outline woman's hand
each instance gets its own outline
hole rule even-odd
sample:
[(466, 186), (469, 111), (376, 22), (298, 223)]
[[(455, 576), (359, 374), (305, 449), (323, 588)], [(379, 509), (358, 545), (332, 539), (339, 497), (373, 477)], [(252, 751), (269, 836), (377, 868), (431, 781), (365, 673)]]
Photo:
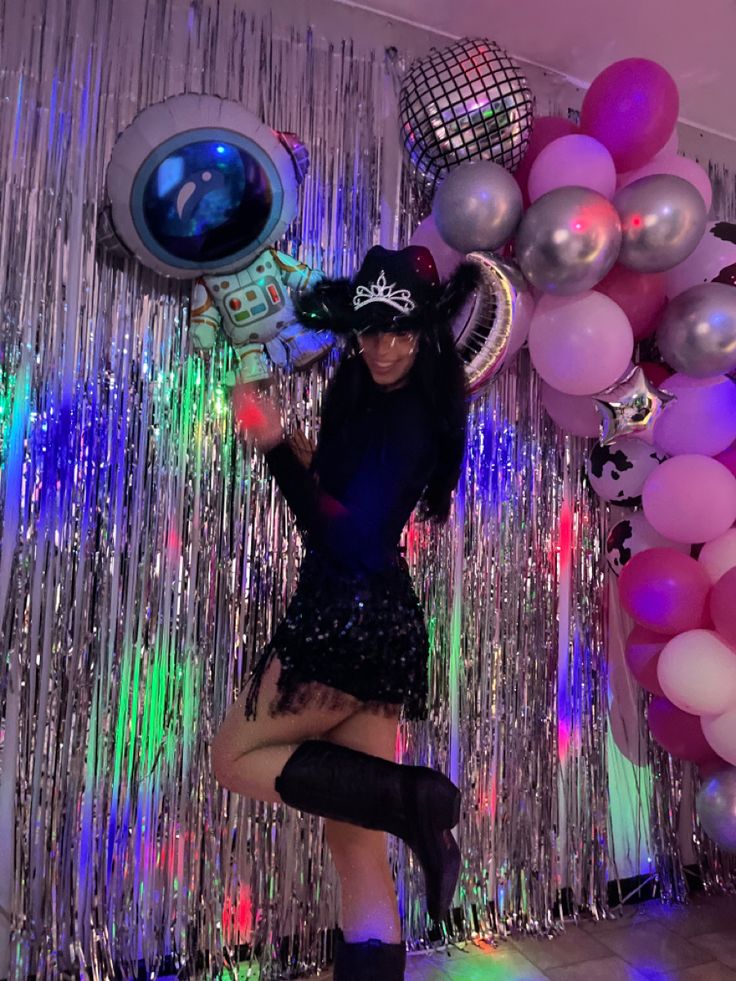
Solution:
[(284, 434), (279, 407), (273, 398), (261, 392), (252, 384), (235, 384), (232, 395), (234, 416), (237, 428), (247, 437), (252, 438), (261, 451), (267, 452), (284, 440)]
[(297, 431), (288, 437), (288, 442), (291, 448), (298, 460), (305, 469), (309, 469), (315, 452), (315, 443), (307, 437), (303, 430), (295, 430)]

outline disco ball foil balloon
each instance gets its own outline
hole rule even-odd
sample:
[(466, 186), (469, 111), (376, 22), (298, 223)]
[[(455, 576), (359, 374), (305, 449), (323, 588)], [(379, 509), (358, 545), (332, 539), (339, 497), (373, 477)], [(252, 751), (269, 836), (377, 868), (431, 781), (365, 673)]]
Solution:
[(490, 160), (511, 171), (521, 162), (530, 138), (534, 112), (534, 97), (520, 66), (492, 41), (482, 38), (465, 38), (443, 49), (434, 49), (411, 65), (403, 81), (400, 98), (400, 114), (404, 144), (417, 174), (431, 186), (453, 167), (465, 161)]
[(510, 263), (490, 253), (474, 252), (467, 255), (467, 260), (478, 265), (480, 272), (480, 285), (453, 323), (456, 346), (465, 364), (468, 387), (472, 396), (478, 395), (501, 368), (508, 347), (515, 316), (520, 313), (521, 299), (528, 294), (528, 287), (520, 271)]

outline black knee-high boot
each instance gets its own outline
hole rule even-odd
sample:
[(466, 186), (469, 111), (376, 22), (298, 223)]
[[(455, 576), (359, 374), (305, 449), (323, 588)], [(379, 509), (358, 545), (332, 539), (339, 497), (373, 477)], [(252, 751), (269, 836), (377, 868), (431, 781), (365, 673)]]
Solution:
[(370, 829), (384, 831), (403, 839), (416, 855), (424, 871), (428, 912), (438, 922), (446, 914), (452, 900), (460, 868), (460, 852), (450, 830), (459, 820), (461, 794), (457, 787), (444, 775), (428, 767), (401, 765), (323, 740), (310, 740), (301, 744), (288, 760), (274, 784), (284, 803), (303, 811)]
[(405, 974), (406, 952), (404, 943), (390, 944), (375, 939), (357, 943), (347, 943), (341, 939), (337, 940), (333, 976), (334, 981), (403, 981)]

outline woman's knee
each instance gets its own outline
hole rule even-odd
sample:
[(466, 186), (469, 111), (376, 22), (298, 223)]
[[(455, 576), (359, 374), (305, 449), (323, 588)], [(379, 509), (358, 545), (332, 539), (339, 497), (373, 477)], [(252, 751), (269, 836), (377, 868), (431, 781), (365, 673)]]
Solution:
[(223, 732), (224, 727), (220, 727), (211, 744), (211, 758), (213, 773), (218, 783), (227, 788), (229, 785), (235, 759), (233, 752), (232, 742), (227, 738), (227, 734)]

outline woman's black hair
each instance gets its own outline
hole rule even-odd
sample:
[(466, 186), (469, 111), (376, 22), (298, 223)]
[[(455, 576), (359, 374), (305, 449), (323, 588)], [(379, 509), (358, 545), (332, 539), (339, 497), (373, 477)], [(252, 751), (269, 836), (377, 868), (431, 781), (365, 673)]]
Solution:
[[(420, 517), (440, 523), (445, 522), (449, 515), (453, 493), (460, 476), (465, 447), (468, 408), (464, 367), (448, 327), (433, 332), (434, 336), (420, 334), (416, 357), (407, 382), (416, 386), (424, 400), (436, 447), (435, 467), (429, 477), (419, 503)], [(322, 435), (338, 438), (343, 427), (347, 428), (351, 419), (364, 408), (374, 385), (367, 367), (357, 351), (355, 343), (343, 357), (328, 389), (322, 412)]]
[(455, 345), (451, 327), (461, 308), (478, 284), (479, 268), (473, 263), (463, 261), (447, 282), (439, 287), (434, 302), (424, 304), (407, 316), (398, 316), (390, 308), (381, 313), (374, 308), (356, 313), (352, 307), (352, 284), (346, 279), (324, 281), (295, 298), (294, 305), (299, 321), (311, 329), (327, 328), (339, 333), (353, 335), (352, 349), (342, 360), (328, 390), (322, 414), (322, 427), (325, 434), (337, 435), (348, 420), (366, 404), (372, 382), (367, 366), (357, 354), (356, 330), (416, 331), (418, 338), (417, 354), (409, 375), (409, 383), (416, 384), (424, 400), (437, 448), (436, 462), (419, 503), (421, 517), (440, 523), (445, 522), (449, 515), (453, 492), (459, 480), (464, 456), (469, 402), (464, 365)]

